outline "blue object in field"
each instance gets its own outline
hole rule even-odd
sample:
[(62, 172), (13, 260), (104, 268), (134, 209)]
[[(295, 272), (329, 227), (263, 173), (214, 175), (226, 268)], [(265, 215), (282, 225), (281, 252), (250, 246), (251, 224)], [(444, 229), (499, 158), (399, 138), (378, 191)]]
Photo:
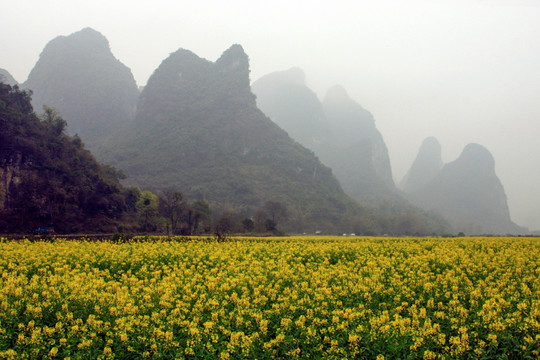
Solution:
[(54, 228), (50, 227), (40, 227), (35, 230), (36, 235), (37, 234), (49, 234), (54, 233)]

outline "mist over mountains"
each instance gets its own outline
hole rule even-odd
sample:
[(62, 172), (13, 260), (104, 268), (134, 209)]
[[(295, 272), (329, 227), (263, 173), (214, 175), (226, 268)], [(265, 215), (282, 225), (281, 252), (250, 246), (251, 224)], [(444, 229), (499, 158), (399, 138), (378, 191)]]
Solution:
[[(404, 194), (395, 187), (386, 145), (371, 113), (350, 97), (342, 86), (331, 87), (322, 101), (306, 85), (303, 71), (297, 68), (269, 74), (250, 85), (248, 57), (240, 45), (233, 45), (214, 63), (183, 49), (174, 52), (157, 68), (140, 94), (130, 70), (112, 55), (107, 39), (95, 30), (87, 28), (68, 36), (57, 37), (47, 45), (23, 87), (34, 91), (33, 106), (38, 113), (42, 104), (55, 107), (67, 121), (69, 133), (77, 133), (96, 154), (99, 160), (115, 166), (128, 176), (124, 183), (157, 190), (176, 186), (193, 199), (201, 199), (252, 216), (265, 201), (276, 200), (286, 204), (291, 211), (290, 229), (296, 231), (319, 228), (329, 231), (382, 232), (417, 234), (454, 232), (479, 233), (520, 233), (524, 230), (511, 222), (504, 191), (485, 152), (472, 145), (456, 162), (441, 166), (439, 145), (429, 140), (403, 182)], [(454, 227), (450, 227), (438, 214), (443, 215)], [(467, 213), (466, 223), (459, 215)], [(453, 181), (457, 177), (471, 181)]]
[(254, 81), (252, 88), (257, 97), (257, 103), (261, 110), (290, 134), (295, 139), (311, 150), (326, 164), (331, 167), (346, 193), (362, 204), (374, 207), (384, 218), (389, 219), (399, 214), (397, 221), (401, 229), (408, 233), (422, 232), (429, 228), (431, 232), (441, 232), (445, 226), (436, 214), (426, 212), (412, 205), (399, 194), (393, 183), (388, 153), (383, 138), (376, 128), (373, 116), (350, 98), (343, 87), (335, 86), (329, 89), (322, 103), (313, 91), (306, 86), (304, 73), (298, 67), (289, 70), (274, 72)]

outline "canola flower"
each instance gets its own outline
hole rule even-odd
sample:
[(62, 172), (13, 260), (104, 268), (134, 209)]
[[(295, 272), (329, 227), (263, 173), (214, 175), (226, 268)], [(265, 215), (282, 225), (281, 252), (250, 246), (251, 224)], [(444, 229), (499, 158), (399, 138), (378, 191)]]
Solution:
[(153, 241), (124, 243), (57, 240), (53, 242), (0, 241), (0, 359), (273, 359), (277, 358), (374, 359), (407, 358), (411, 359), (540, 358), (540, 241), (534, 238), (383, 238), (292, 237), (264, 239), (238, 238), (228, 242), (215, 242), (194, 238), (189, 241), (170, 241), (156, 237)]

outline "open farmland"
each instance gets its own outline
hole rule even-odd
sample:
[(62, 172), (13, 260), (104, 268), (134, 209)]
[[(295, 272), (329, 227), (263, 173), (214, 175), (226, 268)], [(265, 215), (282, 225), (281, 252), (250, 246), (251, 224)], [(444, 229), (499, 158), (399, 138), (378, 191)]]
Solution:
[(453, 359), (458, 358), (538, 358), (540, 349), (540, 240), (533, 238), (374, 238), (294, 237), (256, 239), (240, 238), (225, 242), (196, 239), (177, 241), (155, 238), (150, 241), (123, 243), (56, 240), (52, 242), (0, 241), (0, 358), (15, 359), (56, 358), (95, 359), (177, 359), (363, 358)]

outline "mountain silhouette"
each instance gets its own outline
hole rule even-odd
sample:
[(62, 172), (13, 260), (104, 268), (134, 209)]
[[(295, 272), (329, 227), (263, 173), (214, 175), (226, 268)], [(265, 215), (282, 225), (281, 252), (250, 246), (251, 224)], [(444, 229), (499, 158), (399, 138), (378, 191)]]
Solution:
[(467, 234), (519, 234), (527, 231), (511, 221), (505, 191), (495, 172), (495, 160), (489, 151), (481, 145), (472, 143), (466, 146), (458, 159), (443, 166), (439, 173), (424, 185), (409, 194), (410, 199), (423, 208), (437, 211), (452, 223), (456, 231), (463, 232)]
[(407, 193), (413, 192), (421, 188), (434, 178), (440, 171), (443, 165), (441, 154), (441, 146), (437, 139), (433, 137), (429, 137), (424, 140), (414, 161), (410, 169), (400, 183), (400, 188)]
[(23, 87), (33, 91), (33, 104), (36, 112), (40, 112), (44, 104), (57, 109), (68, 124), (67, 132), (71, 134), (78, 134), (91, 150), (102, 142), (109, 135), (131, 122), (134, 116), (139, 92), (131, 70), (114, 57), (110, 50), (108, 40), (100, 33), (90, 28), (86, 28), (67, 36), (60, 36), (50, 41), (45, 47)]
[(322, 103), (313, 91), (306, 85), (304, 73), (298, 67), (283, 71), (273, 72), (252, 83), (252, 88), (257, 98), (257, 103), (261, 110), (291, 135), (291, 137), (314, 152), (324, 164), (331, 168), (347, 194), (365, 206), (370, 208), (379, 219), (380, 229), (402, 233), (442, 233), (448, 230), (448, 224), (438, 215), (425, 212), (404, 199), (394, 186), (387, 148), (371, 114), (349, 96), (344, 88), (340, 86), (331, 87)]
[(18, 85), (18, 83), (7, 70), (3, 69), (0, 68), (0, 82), (13, 86), (14, 85)]
[(321, 159), (334, 170), (346, 192), (355, 198), (362, 199), (377, 197), (383, 194), (387, 194), (394, 189), (392, 174), (387, 148), (382, 136), (375, 126), (375, 121), (371, 113), (366, 110), (349, 96), (344, 88), (340, 86), (335, 86), (329, 89), (322, 103), (327, 118), (330, 125), (331, 133), (327, 146), (321, 149)]

